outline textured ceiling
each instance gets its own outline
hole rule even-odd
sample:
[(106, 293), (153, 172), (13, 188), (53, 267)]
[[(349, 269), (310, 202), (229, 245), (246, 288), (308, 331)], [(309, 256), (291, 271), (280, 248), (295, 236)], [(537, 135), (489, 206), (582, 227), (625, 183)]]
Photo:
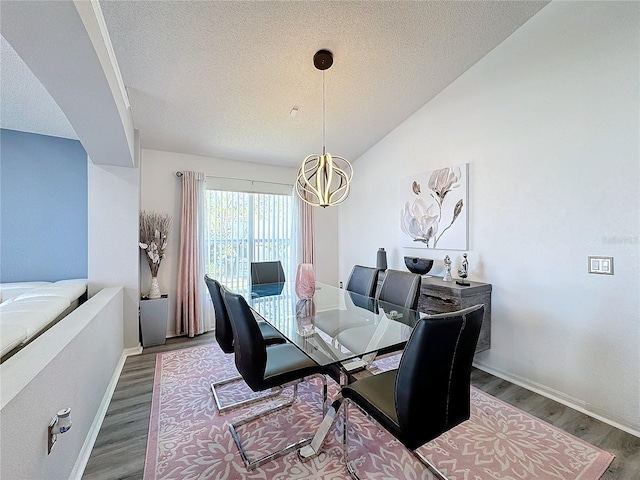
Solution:
[(0, 57), (1, 61), (0, 76), (0, 127), (15, 130), (67, 138), (77, 139), (75, 131), (62, 111), (40, 82), (18, 55), (4, 37), (0, 37)]
[[(317, 49), (328, 49), (334, 53), (334, 65), (326, 73), (326, 151), (354, 160), (441, 91), (540, 10), (548, 1), (390, 1), (120, 1), (104, 0), (100, 2), (132, 108), (134, 124), (139, 131), (142, 148), (152, 149), (296, 167), (306, 155), (322, 151), (322, 73), (313, 67), (312, 58)], [(294, 106), (299, 110), (296, 116), (289, 115)], [(3, 56), (3, 89), (5, 63)]]

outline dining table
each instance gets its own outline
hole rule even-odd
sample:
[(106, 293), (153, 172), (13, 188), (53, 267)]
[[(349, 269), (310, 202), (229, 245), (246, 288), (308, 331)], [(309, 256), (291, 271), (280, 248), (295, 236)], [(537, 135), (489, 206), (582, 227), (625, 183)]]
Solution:
[[(290, 342), (296, 346), (317, 364), (326, 368), (327, 373), (342, 386), (348, 384), (356, 373), (371, 367), (376, 355), (382, 352), (402, 351), (417, 321), (423, 314), (405, 307), (387, 303), (330, 285), (316, 282), (312, 288), (302, 288), (294, 282), (284, 282), (268, 286), (262, 285), (254, 290), (250, 288), (245, 297), (256, 315), (273, 326)], [(311, 442), (299, 450), (298, 454), (301, 459), (307, 460), (317, 455), (332, 425), (340, 405), (338, 401), (333, 401)]]

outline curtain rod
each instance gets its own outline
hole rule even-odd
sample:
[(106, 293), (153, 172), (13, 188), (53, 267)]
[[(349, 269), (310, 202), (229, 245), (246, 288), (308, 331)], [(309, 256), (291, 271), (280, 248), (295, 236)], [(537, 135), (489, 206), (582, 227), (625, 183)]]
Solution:
[[(293, 184), (276, 182), (260, 180), (252, 180), (243, 178), (227, 177), (219, 176), (205, 175), (206, 178), (211, 178), (229, 180), (234, 180), (251, 182), (253, 184), (256, 182), (270, 184), (288, 186), (293, 186)], [(182, 177), (183, 175), (182, 171), (178, 171), (174, 174), (178, 177)]]

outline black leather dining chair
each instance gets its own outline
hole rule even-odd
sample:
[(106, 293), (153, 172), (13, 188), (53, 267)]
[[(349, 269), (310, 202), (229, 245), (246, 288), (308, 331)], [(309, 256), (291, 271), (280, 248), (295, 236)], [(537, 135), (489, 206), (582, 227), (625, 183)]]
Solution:
[(233, 329), (235, 363), (238, 370), (247, 384), (255, 393), (274, 387), (293, 386), (293, 394), (290, 401), (230, 424), (230, 431), (237, 445), (247, 470), (251, 470), (264, 463), (285, 454), (310, 442), (312, 438), (305, 438), (282, 449), (254, 460), (249, 460), (237, 430), (241, 426), (267, 414), (292, 405), (296, 399), (298, 384), (316, 375), (322, 379), (323, 395), (322, 410), (324, 414), (326, 408), (327, 386), (324, 368), (320, 366), (294, 345), (290, 343), (267, 346), (261, 333), (254, 315), (243, 297), (227, 290), (222, 293)]
[(252, 285), (272, 284), (276, 284), (285, 282), (285, 276), (282, 264), (279, 260), (277, 261), (273, 261), (251, 262), (250, 268), (251, 272), (251, 281)]
[(379, 269), (360, 265), (355, 265), (352, 270), (347, 283), (346, 290), (354, 294), (351, 298), (354, 304), (368, 310), (373, 310), (373, 302), (371, 299), (375, 297), (378, 280)]
[[(213, 304), (215, 316), (215, 337), (218, 344), (224, 353), (230, 354), (234, 352), (233, 334), (230, 319), (222, 295), (224, 288), (218, 281), (206, 274), (204, 278), (207, 287)], [(242, 380), (242, 376), (238, 375), (219, 381), (211, 383), (211, 388), (219, 413), (220, 413), (261, 400), (266, 397), (251, 398), (226, 405), (222, 405), (219, 394), (215, 389), (237, 381)], [(279, 333), (276, 329), (266, 322), (257, 322), (266, 345), (286, 343), (286, 338)], [(278, 395), (280, 391), (274, 391), (270, 396)]]
[(386, 274), (377, 297), (379, 307), (381, 306), (386, 309), (403, 309), (417, 311), (422, 279), (420, 275), (409, 272), (389, 269)]
[[(418, 316), (417, 311), (421, 285), (421, 276), (413, 273), (389, 269), (386, 274), (377, 297), (376, 307), (384, 310), (388, 314), (395, 310), (398, 319), (413, 328)], [(377, 326), (370, 323), (358, 325), (343, 330), (337, 336), (337, 341), (351, 351), (364, 351), (367, 344), (373, 336)], [(395, 350), (401, 349), (404, 345), (399, 345)], [(386, 353), (395, 349), (379, 352)]]
[[(374, 311), (375, 301), (374, 297), (376, 292), (379, 270), (376, 268), (359, 265), (355, 265), (352, 270), (346, 286), (347, 295), (346, 299), (354, 306), (370, 311)], [(350, 314), (355, 310), (348, 302), (345, 307), (351, 312), (348, 316), (344, 315), (344, 321), (340, 319), (341, 311), (331, 310), (320, 312), (315, 316), (314, 320), (315, 326), (333, 338), (343, 329), (366, 323), (366, 321), (359, 322)]]
[(414, 329), (403, 353), (397, 369), (366, 377), (342, 388), (336, 403), (344, 401), (344, 431), (343, 438), (345, 461), (352, 477), (358, 479), (357, 474), (348, 460), (348, 407), (352, 402), (396, 438), (439, 478), (446, 480), (444, 475), (416, 449), (470, 418), (470, 382), (471, 368), (484, 313), (484, 305), (477, 305), (460, 311), (429, 316), (420, 319)]

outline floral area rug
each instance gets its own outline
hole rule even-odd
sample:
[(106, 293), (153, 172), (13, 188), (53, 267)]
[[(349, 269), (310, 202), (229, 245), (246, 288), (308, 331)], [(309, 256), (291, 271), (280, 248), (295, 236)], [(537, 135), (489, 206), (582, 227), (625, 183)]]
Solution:
[[(144, 480), (181, 479), (250, 480), (345, 480), (350, 478), (343, 461), (342, 446), (342, 419), (337, 419), (324, 445), (323, 452), (315, 459), (302, 464), (295, 451), (247, 472), (228, 428), (230, 422), (265, 408), (267, 402), (279, 403), (283, 400), (270, 400), (218, 415), (209, 383), (237, 374), (232, 355), (225, 355), (216, 344), (158, 354), (157, 359), (144, 476)], [(421, 451), (451, 480), (505, 479), (584, 480), (599, 479), (613, 459), (612, 455), (472, 387), (471, 419), (422, 447)], [(391, 480), (425, 480), (434, 478), (400, 443), (354, 408), (349, 408), (349, 458), (362, 479)], [(251, 460), (314, 433), (322, 418), (320, 381), (300, 385), (298, 401), (292, 406), (249, 423), (238, 430)], [(224, 403), (246, 396), (248, 387), (240, 381), (219, 391)], [(378, 361), (379, 371), (394, 367), (397, 357)], [(329, 379), (330, 396), (337, 394), (338, 386)]]

